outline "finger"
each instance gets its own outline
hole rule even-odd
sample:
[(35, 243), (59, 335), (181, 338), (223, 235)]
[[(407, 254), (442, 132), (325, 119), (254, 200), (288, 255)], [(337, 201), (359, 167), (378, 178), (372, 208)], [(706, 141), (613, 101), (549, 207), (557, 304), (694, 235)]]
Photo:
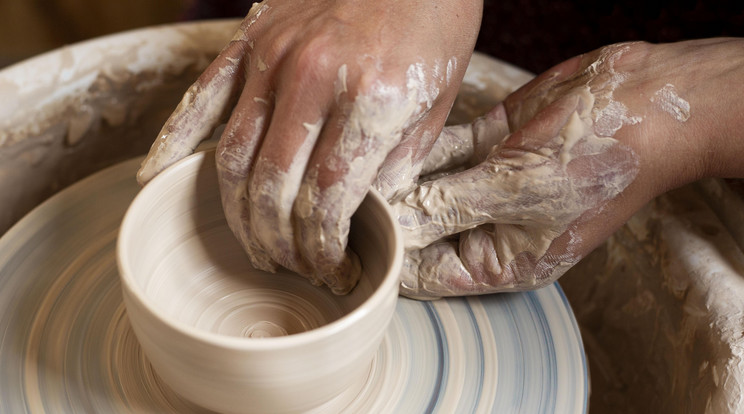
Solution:
[(510, 131), (509, 127), (507, 114), (503, 104), (499, 104), (490, 111), (484, 116), (477, 119), (473, 122), (473, 154), (467, 165), (470, 167), (484, 161), (490, 155), (494, 148), (502, 144), (509, 136)]
[(464, 292), (471, 292), (471, 278), (468, 271), (463, 265), (458, 256), (457, 240), (443, 240), (432, 244), (420, 250), (407, 252), (401, 272), (400, 294), (410, 298), (422, 300), (432, 300), (444, 297), (460, 295)]
[(470, 229), (486, 223), (522, 224), (543, 222), (549, 223), (562, 218), (563, 203), (570, 199), (566, 193), (572, 191), (571, 185), (566, 185), (567, 176), (555, 153), (556, 149), (543, 151), (543, 147), (557, 136), (579, 104), (578, 99), (572, 98), (563, 100), (545, 110), (522, 130), (512, 135), (485, 161), (468, 170), (422, 184), (402, 201), (392, 204), (405, 234), (406, 244), (409, 249), (421, 248), (443, 237)]
[[(357, 283), (361, 274), (359, 260), (355, 253), (346, 247), (351, 216), (360, 202), (355, 199), (365, 196), (374, 176), (363, 177), (358, 175), (357, 182), (345, 181), (341, 174), (349, 174), (349, 167), (340, 157), (335, 156), (327, 138), (331, 136), (343, 136), (344, 132), (342, 124), (345, 118), (342, 114), (334, 113), (326, 122), (313, 152), (310, 157), (305, 174), (302, 178), (295, 202), (292, 210), (294, 229), (301, 255), (312, 268), (313, 277), (330, 287), (334, 293), (343, 294), (351, 290)], [(369, 163), (369, 168), (376, 172), (377, 168), (373, 163)]]
[(377, 190), (389, 201), (395, 201), (412, 191), (422, 175), (427, 175), (456, 167), (472, 156), (473, 144), (472, 129), (470, 124), (442, 128), (446, 121), (455, 98), (454, 88), (445, 89), (440, 100), (421, 116), (412, 128), (405, 133), (401, 143), (392, 150), (381, 167), (374, 185)]
[(424, 163), (436, 139), (440, 134), (448, 113), (446, 105), (437, 105), (428, 112), (411, 128), (405, 132), (400, 144), (390, 152), (381, 166), (373, 185), (388, 201), (398, 199), (413, 190), (421, 174)]
[(359, 277), (354, 273), (355, 257), (347, 253), (346, 247), (350, 217), (362, 201), (387, 155), (400, 143), (403, 135), (421, 116), (426, 107), (419, 101), (419, 96), (404, 89), (382, 84), (377, 80), (374, 84), (358, 89), (352, 103), (339, 106), (351, 108), (345, 113), (332, 115), (325, 127), (312, 156), (295, 204), (294, 212), (304, 255), (323, 279), (334, 291), (341, 292), (351, 287), (349, 281)]
[(485, 115), (476, 119), (470, 124), (450, 126), (444, 128), (432, 148), (424, 163), (421, 174), (426, 175), (441, 172), (450, 171), (459, 167), (471, 167), (485, 160), (495, 146), (499, 145), (507, 138), (509, 131), (507, 116), (504, 106), (500, 103)]
[[(401, 282), (401, 294), (414, 298), (431, 298), (481, 294), (517, 290), (523, 286), (514, 273), (515, 257), (524, 266), (534, 269), (534, 263), (530, 263), (528, 255), (523, 254), (518, 242), (514, 245), (515, 238), (507, 234), (501, 234), (497, 237), (492, 225), (486, 225), (461, 233), (458, 240), (438, 241), (420, 250), (408, 252), (404, 264)], [(506, 249), (506, 255), (500, 255), (501, 249)], [(512, 247), (517, 249), (517, 255), (512, 254)], [(515, 239), (524, 239), (523, 234)]]
[(540, 281), (544, 279), (543, 275), (536, 271), (536, 263), (540, 260), (551, 245), (560, 235), (559, 231), (544, 227), (530, 227), (510, 225), (485, 225), (465, 232), (460, 239), (459, 251), (463, 265), (468, 271), (470, 276), (473, 281), (472, 286), (477, 288), (475, 292), (484, 293), (488, 292), (521, 290), (539, 287)]
[(238, 97), (244, 78), (241, 68), (246, 54), (246, 45), (242, 42), (233, 42), (215, 59), (185, 93), (179, 104), (164, 125), (137, 173), (137, 179), (140, 184), (145, 184), (161, 171), (192, 152), (201, 141), (209, 137), (214, 129), (228, 117)]
[(405, 259), (402, 271), (400, 293), (411, 298), (428, 300), (443, 297), (484, 294), (505, 291), (516, 290), (517, 286), (512, 268), (513, 260), (503, 264), (496, 252), (494, 242), (499, 240), (486, 230), (490, 226), (484, 226), (461, 233), (458, 240), (446, 240), (438, 241), (422, 249), (408, 252)]
[(472, 124), (464, 124), (444, 127), (424, 162), (421, 172), (422, 176), (449, 171), (465, 165), (472, 157), (474, 153), (474, 141)]
[(216, 163), (223, 208), (228, 225), (245, 250), (254, 267), (267, 271), (276, 271), (277, 265), (259, 242), (253, 227), (255, 221), (251, 216), (249, 196), (247, 192), (250, 173), (263, 136), (267, 130), (273, 107), (272, 99), (256, 98), (255, 88), (247, 87), (227, 124), (216, 149)]
[[(277, 90), (276, 108), (250, 178), (249, 188), (251, 211), (255, 233), (272, 258), (283, 266), (309, 278), (316, 284), (321, 283), (314, 275), (313, 269), (303, 258), (295, 236), (293, 208), (300, 186), (314, 147), (321, 132), (327, 109), (323, 102), (333, 102), (332, 90), (328, 95), (325, 89), (307, 90), (308, 78), (279, 82), (285, 88)], [(312, 83), (327, 84), (326, 80), (314, 79)], [(299, 76), (305, 77), (312, 76), (306, 71)], [(290, 71), (295, 74), (300, 72)]]
[[(603, 205), (586, 212), (567, 226), (553, 229), (507, 225), (487, 225), (465, 232), (460, 236), (459, 253), (463, 268), (467, 270), (472, 284), (460, 284), (460, 294), (475, 294), (538, 289), (554, 282), (617, 229), (629, 216), (628, 211), (616, 211), (627, 201), (611, 202), (605, 205), (608, 211), (603, 212)], [(445, 277), (441, 270), (435, 269), (440, 278)]]
[(515, 131), (527, 124), (535, 115), (561, 97), (569, 90), (581, 85), (580, 71), (584, 69), (584, 56), (577, 56), (558, 64), (544, 72), (508, 96), (504, 102), (505, 107), (508, 114), (510, 130)]
[[(497, 226), (485, 225), (459, 234), (459, 241), (438, 241), (420, 250), (407, 252), (401, 278), (400, 294), (415, 299), (432, 299), (446, 297), (518, 291), (536, 289), (552, 283), (568, 269), (580, 260), (581, 256), (575, 249), (570, 248), (565, 244), (570, 237), (568, 232), (548, 241), (551, 249), (540, 256), (535, 256), (523, 244), (530, 241), (531, 232), (515, 226)], [(532, 233), (539, 232), (533, 229)]]
[[(539, 257), (534, 256), (529, 249), (524, 250), (519, 240), (529, 240), (529, 234), (523, 233), (521, 228), (510, 226), (495, 226), (485, 225), (459, 234), (459, 241), (438, 241), (420, 250), (408, 252), (402, 273), (400, 294), (417, 299), (433, 299), (444, 297), (485, 294), (518, 291), (540, 288), (553, 282), (581, 258), (572, 252), (560, 249), (566, 247), (561, 243), (550, 251), (562, 251), (561, 255), (549, 253)], [(549, 240), (550, 245), (555, 240)]]
[(255, 3), (229, 43), (191, 86), (186, 92), (177, 107), (165, 123), (150, 149), (137, 174), (137, 181), (143, 185), (164, 169), (193, 152), (201, 141), (210, 137), (215, 128), (229, 117), (233, 107), (238, 99), (245, 79), (244, 69), (250, 65), (249, 53), (257, 31), (266, 25), (258, 18), (269, 11), (269, 6), (263, 3)]

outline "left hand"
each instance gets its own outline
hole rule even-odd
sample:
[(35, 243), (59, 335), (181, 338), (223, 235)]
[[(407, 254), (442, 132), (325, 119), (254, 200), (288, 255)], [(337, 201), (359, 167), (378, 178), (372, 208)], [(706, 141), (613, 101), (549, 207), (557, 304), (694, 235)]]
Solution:
[[(420, 299), (531, 289), (549, 285), (603, 241), (651, 198), (665, 191), (706, 176), (744, 176), (744, 118), (740, 116), (744, 108), (744, 39), (710, 39), (659, 45), (637, 43), (613, 45), (569, 60), (542, 74), (509, 96), (504, 103), (473, 124), (445, 129), (431, 154), (446, 154), (456, 147), (463, 171), (425, 182), (395, 206), (408, 246), (400, 293)], [(441, 155), (431, 160), (449, 167)], [(462, 148), (470, 149), (469, 157), (462, 157)]]

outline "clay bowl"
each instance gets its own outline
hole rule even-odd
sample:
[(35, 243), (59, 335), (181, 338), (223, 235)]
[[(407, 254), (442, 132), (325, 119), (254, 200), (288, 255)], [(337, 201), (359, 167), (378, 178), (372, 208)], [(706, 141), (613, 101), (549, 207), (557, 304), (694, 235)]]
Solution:
[(132, 327), (146, 355), (163, 381), (183, 397), (206, 408), (222, 412), (303, 412), (338, 403), (339, 398), (352, 398), (355, 392), (349, 388), (363, 385), (395, 309), (403, 248), (400, 231), (385, 200), (374, 191), (369, 194), (352, 220), (349, 244), (361, 258), (365, 274), (357, 287), (349, 295), (337, 296), (324, 287), (312, 286), (306, 279), (286, 271), (272, 274), (254, 270), (225, 222), (217, 186), (214, 152), (195, 153), (162, 173), (141, 190), (127, 211), (118, 236), (117, 254), (124, 300)]

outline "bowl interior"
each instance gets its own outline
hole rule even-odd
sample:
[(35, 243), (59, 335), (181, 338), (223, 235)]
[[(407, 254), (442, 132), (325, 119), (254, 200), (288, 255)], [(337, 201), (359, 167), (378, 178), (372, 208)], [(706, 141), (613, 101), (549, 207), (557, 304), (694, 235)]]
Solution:
[(193, 155), (163, 172), (146, 186), (137, 197), (127, 213), (122, 228), (120, 258), (125, 279), (129, 279), (135, 292), (141, 294), (143, 301), (162, 317), (179, 325), (223, 336), (257, 338), (275, 337), (299, 334), (326, 326), (350, 314), (369, 299), (387, 279), (398, 279), (390, 271), (396, 252), (395, 229), (384, 208), (366, 199), (352, 223), (350, 244), (360, 257), (365, 273), (356, 288), (348, 295), (334, 295), (328, 288), (314, 286), (306, 279), (286, 270), (273, 274), (254, 269), (226, 223), (220, 202), (213, 151)]

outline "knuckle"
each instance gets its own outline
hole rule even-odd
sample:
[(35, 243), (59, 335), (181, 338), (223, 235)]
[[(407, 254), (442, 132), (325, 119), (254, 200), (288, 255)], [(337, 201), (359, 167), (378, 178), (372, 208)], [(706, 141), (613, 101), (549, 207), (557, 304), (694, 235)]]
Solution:
[(399, 82), (392, 79), (375, 69), (363, 69), (356, 82), (354, 88), (357, 96), (362, 96), (375, 97), (379, 99), (403, 98), (402, 87)]
[(265, 63), (268, 67), (272, 67), (284, 57), (293, 41), (293, 34), (286, 31), (282, 32), (277, 32), (265, 33), (263, 39), (257, 39), (251, 61), (253, 66), (259, 67), (259, 60)]
[(216, 149), (215, 157), (216, 165), (219, 171), (236, 179), (245, 179), (248, 175), (252, 162), (252, 155), (249, 148), (243, 146), (230, 143), (225, 138), (218, 142)]
[(242, 21), (239, 28), (238, 33), (244, 33), (249, 31), (259, 20), (259, 18), (262, 21), (266, 19), (261, 19), (263, 15), (271, 12), (271, 7), (269, 7), (267, 0), (259, 2), (253, 3), (253, 4), (245, 18)]
[(336, 48), (333, 47), (332, 39), (324, 35), (320, 35), (305, 42), (296, 50), (294, 58), (295, 74), (301, 77), (306, 82), (313, 82), (325, 80), (330, 76), (335, 76), (339, 66)]

